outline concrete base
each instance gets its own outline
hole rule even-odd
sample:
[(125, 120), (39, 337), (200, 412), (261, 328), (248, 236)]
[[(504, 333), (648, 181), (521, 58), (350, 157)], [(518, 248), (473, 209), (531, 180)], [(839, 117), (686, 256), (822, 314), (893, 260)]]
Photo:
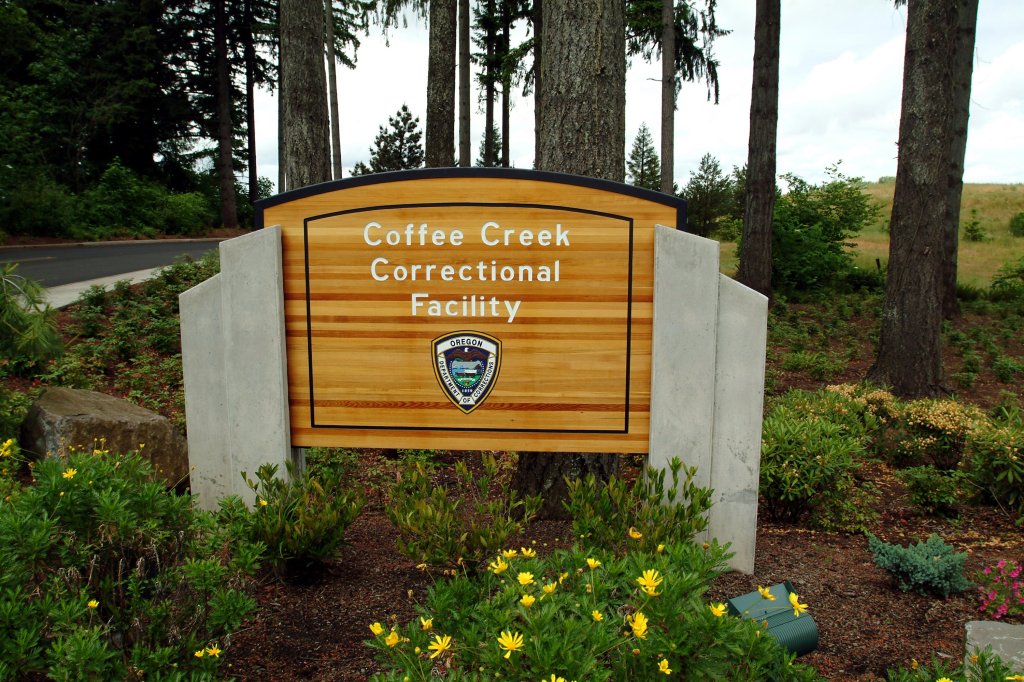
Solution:
[(730, 544), (734, 554), (729, 566), (744, 573), (753, 573), (756, 528), (767, 325), (767, 298), (719, 274), (719, 243), (658, 225), (655, 244), (654, 329), (652, 367), (651, 416), (649, 461), (652, 467), (666, 468), (673, 456), (698, 469), (696, 483), (714, 489), (713, 506), (709, 514), (708, 536)]
[(976, 650), (981, 651), (987, 647), (1016, 673), (1024, 673), (1024, 625), (1003, 623), (991, 621), (971, 621), (965, 624), (966, 638), (966, 649), (968, 656)]

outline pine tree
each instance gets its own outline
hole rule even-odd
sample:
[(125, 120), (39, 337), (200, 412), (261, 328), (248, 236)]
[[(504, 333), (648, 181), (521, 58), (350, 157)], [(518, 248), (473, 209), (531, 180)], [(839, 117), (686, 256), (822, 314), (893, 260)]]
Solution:
[(481, 135), (481, 139), (478, 156), (475, 162), (476, 167), (498, 167), (502, 165), (501, 160), (502, 137), (501, 131), (496, 124), (492, 128), (491, 156), (488, 160), (487, 155), (487, 140), (486, 131)]
[(717, 159), (707, 152), (702, 158), (696, 171), (691, 171), (690, 179), (684, 189), (683, 194), (687, 202), (687, 219), (689, 231), (700, 236), (708, 237), (718, 223), (719, 219), (729, 214), (732, 197), (732, 183), (730, 177), (724, 174)]
[(421, 140), (423, 135), (419, 128), (419, 118), (412, 115), (404, 103), (395, 116), (389, 117), (388, 127), (381, 126), (370, 151), (370, 160), (368, 166), (362, 162), (356, 164), (352, 172), (352, 176), (419, 168), (424, 164), (424, 152)]
[(633, 144), (627, 164), (627, 172), (632, 184), (636, 186), (658, 191), (661, 185), (660, 180), (661, 172), (659, 158), (654, 146), (651, 134), (645, 123), (641, 123)]

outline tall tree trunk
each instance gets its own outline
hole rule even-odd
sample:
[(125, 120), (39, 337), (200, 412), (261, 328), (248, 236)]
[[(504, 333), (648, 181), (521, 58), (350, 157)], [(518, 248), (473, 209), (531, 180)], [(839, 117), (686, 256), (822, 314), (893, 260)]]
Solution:
[(662, 45), (661, 120), (661, 154), (660, 183), (662, 193), (674, 194), (674, 123), (676, 103), (675, 74), (674, 54), (675, 50), (674, 9), (674, 0), (662, 0)]
[(281, 39), (280, 28), (281, 21), (280, 2), (277, 6), (278, 32), (277, 41), (278, 52), (277, 93), (278, 125), (277, 137), (278, 169), (277, 193), (285, 192), (287, 187), (286, 176), (286, 142), (284, 132), (287, 126), (287, 112), (285, 106), (285, 89), (283, 69), (284, 52)]
[(255, 46), (253, 0), (244, 0), (243, 11), (244, 28), (242, 33), (245, 68), (246, 106), (247, 158), (248, 188), (248, 199), (251, 204), (259, 198), (259, 189), (256, 147), (255, 103), (254, 99), (255, 87), (256, 53)]
[(890, 251), (878, 357), (867, 378), (890, 387), (900, 397), (936, 396), (942, 392), (942, 365), (940, 335), (942, 311), (943, 242), (949, 203), (949, 167), (954, 126), (952, 56), (955, 52), (958, 4), (947, 0), (909, 0), (897, 174), (890, 228)]
[(952, 319), (959, 316), (959, 307), (956, 295), (958, 244), (965, 155), (966, 151), (974, 52), (978, 6), (978, 0), (959, 0), (958, 25), (953, 66), (953, 137), (949, 173), (949, 203), (943, 245), (943, 273), (942, 310), (944, 319)]
[(219, 182), (221, 227), (233, 229), (238, 227), (235, 192), (232, 145), (233, 137), (230, 66), (228, 59), (227, 19), (225, 6), (226, 0), (216, 0), (214, 8), (215, 57), (217, 81), (216, 88), (217, 128), (218, 149), (217, 166)]
[(447, 167), (453, 165), (455, 157), (454, 140), (455, 118), (456, 44), (456, 0), (430, 0), (429, 13), (429, 46), (427, 92), (425, 163), (427, 167)]
[(543, 100), (542, 62), (543, 42), (542, 38), (543, 22), (543, 0), (534, 0), (531, 17), (533, 25), (534, 37), (533, 53), (534, 63), (534, 79), (535, 143), (534, 166), (537, 167), (537, 161), (539, 157), (541, 130), (541, 122), (543, 118)]
[(494, 154), (494, 111), (495, 89), (494, 60), (494, 44), (496, 37), (494, 28), (495, 0), (487, 0), (486, 9), (487, 16), (486, 43), (485, 53), (486, 57), (485, 71), (486, 75), (485, 102), (484, 167), (491, 167)]
[(331, 174), (329, 155), (330, 140), (322, 37), (324, 32), (322, 0), (282, 0), (280, 12), (281, 52), (281, 66), (284, 89), (285, 125), (285, 176), (287, 189), (294, 189), (330, 180)]
[[(544, 4), (542, 70), (544, 111), (557, 114), (542, 116), (540, 142), (536, 164), (538, 169), (570, 173), (622, 182), (624, 175), (625, 119), (625, 73), (624, 4), (619, 0), (547, 0)], [(543, 493), (544, 497), (543, 516), (564, 515), (565, 476), (576, 478), (592, 473), (604, 480), (617, 469), (618, 456), (614, 454), (556, 453), (521, 453), (515, 479), (516, 489), (525, 494)]]
[(501, 166), (506, 168), (510, 166), (510, 141), (511, 75), (507, 65), (503, 62), (507, 57), (510, 49), (511, 9), (507, 2), (502, 2), (501, 18), (502, 22), (501, 52), (502, 58), (501, 80), (502, 88), (502, 133)]
[(333, 179), (341, 179), (342, 175), (341, 148), (340, 143), (340, 128), (338, 94), (336, 72), (336, 59), (334, 39), (334, 25), (333, 0), (325, 0), (324, 7), (324, 18), (326, 30), (327, 72), (327, 84), (329, 93), (332, 161)]
[(781, 13), (780, 0), (757, 0), (756, 8), (752, 95), (751, 99), (745, 207), (741, 254), (737, 280), (771, 298), (772, 246), (772, 223), (775, 200), (776, 150), (778, 116), (779, 48)]
[(470, 0), (458, 0), (459, 24), (458, 28), (459, 50), (458, 64), (459, 80), (459, 167), (470, 167), (472, 163), (471, 117), (470, 106), (471, 91), (470, 74)]

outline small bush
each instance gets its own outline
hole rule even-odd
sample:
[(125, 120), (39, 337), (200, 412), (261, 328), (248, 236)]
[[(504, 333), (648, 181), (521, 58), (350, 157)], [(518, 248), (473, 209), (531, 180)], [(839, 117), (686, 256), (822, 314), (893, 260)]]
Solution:
[[(454, 489), (433, 483), (422, 462), (408, 460), (399, 481), (394, 487), (386, 513), (399, 532), (398, 550), (415, 561), (438, 566), (463, 566), (468, 570), (475, 570), (482, 561), (502, 546), (509, 537), (521, 531), (536, 516), (541, 504), (541, 496), (531, 496), (520, 499), (507, 483), (500, 482), (498, 462), (493, 455), (485, 454), (482, 458), (482, 472), (473, 474), (461, 459), (456, 463)], [(492, 496), (491, 485), (497, 485), (497, 491)]]
[(977, 209), (971, 209), (971, 219), (963, 225), (965, 239), (970, 242), (983, 242), (987, 240), (988, 236), (977, 217)]
[(997, 620), (1007, 616), (1024, 615), (1024, 564), (1000, 560), (995, 565), (984, 568), (978, 575), (979, 591), (979, 610)]
[(966, 665), (960, 660), (943, 660), (934, 655), (930, 664), (918, 664), (915, 660), (910, 667), (903, 666), (899, 668), (886, 670), (886, 682), (934, 682), (945, 679), (954, 682), (1002, 682), (1019, 678), (1013, 677), (1014, 671), (1010, 668), (997, 656), (992, 654), (990, 646), (980, 653), (976, 650), (968, 655)]
[(659, 545), (689, 541), (707, 528), (706, 512), (711, 508), (711, 489), (697, 486), (694, 481), (697, 467), (685, 467), (678, 458), (673, 458), (670, 464), (671, 480), (669, 486), (665, 484), (665, 471), (647, 469), (631, 487), (622, 479), (614, 476), (607, 482), (599, 482), (592, 473), (585, 478), (567, 481), (569, 498), (565, 505), (573, 520), (573, 534), (586, 547), (620, 555), (630, 551), (654, 552)]
[(813, 380), (830, 380), (846, 367), (846, 362), (827, 353), (818, 351), (795, 351), (784, 356), (782, 366), (784, 370), (807, 373)]
[(932, 535), (925, 541), (905, 547), (881, 541), (868, 532), (868, 543), (876, 565), (892, 574), (902, 592), (913, 590), (923, 595), (931, 594), (943, 597), (971, 588), (971, 584), (963, 575), (967, 553), (954, 553), (953, 548), (936, 535)]
[(33, 400), (32, 394), (7, 388), (4, 384), (0, 382), (0, 443), (9, 439), (18, 439), (20, 426), (28, 412)]
[(1024, 212), (1018, 212), (1011, 217), (1009, 223), (1009, 231), (1012, 236), (1019, 237), (1024, 237)]
[(3, 332), (0, 336), (0, 377), (13, 373), (23, 373), (41, 367), (46, 361), (60, 353), (62, 344), (56, 328), (56, 312), (46, 304), (42, 287), (32, 279), (17, 274), (17, 263), (0, 264), (0, 328)]
[(930, 515), (953, 516), (961, 496), (961, 489), (966, 477), (961, 471), (941, 471), (929, 465), (904, 469), (897, 472), (897, 476), (907, 487), (912, 504)]
[(906, 403), (898, 415), (898, 428), (900, 432), (888, 459), (898, 465), (931, 464), (940, 469), (951, 470), (958, 466), (970, 439), (985, 423), (985, 417), (979, 408), (952, 400), (921, 399)]
[(965, 467), (970, 478), (984, 493), (988, 500), (1005, 507), (1009, 512), (1016, 515), (1019, 523), (1024, 523), (1024, 426), (1007, 420), (1003, 423), (993, 422), (976, 433), (970, 444)]
[(1024, 298), (1024, 256), (1017, 261), (1005, 263), (993, 277), (991, 285), (991, 296), (994, 300), (1013, 301), (1018, 301)]
[(256, 471), (256, 481), (241, 473), (247, 485), (255, 494), (255, 502), (250, 512), (238, 497), (221, 500), (221, 514), (243, 537), (264, 547), (264, 554), (279, 577), (286, 579), (304, 579), (324, 561), (332, 557), (343, 542), (345, 531), (362, 509), (364, 500), (360, 492), (345, 489), (342, 476), (326, 470), (320, 480), (307, 474), (296, 475), (290, 461), (287, 466), (287, 480), (277, 477), (278, 465), (264, 464)]

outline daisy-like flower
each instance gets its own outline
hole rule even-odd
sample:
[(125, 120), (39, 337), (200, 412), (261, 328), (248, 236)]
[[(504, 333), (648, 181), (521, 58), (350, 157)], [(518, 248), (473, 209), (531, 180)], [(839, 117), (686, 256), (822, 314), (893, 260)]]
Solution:
[(551, 674), (550, 678), (546, 679), (543, 679), (539, 682), (566, 682), (565, 678)]
[(634, 540), (638, 540), (642, 538), (643, 534), (634, 527), (630, 527), (628, 531), (629, 537)]
[(791, 592), (789, 595), (789, 601), (794, 610), (794, 614), (797, 618), (808, 608), (807, 604), (803, 604), (799, 602), (799, 598), (796, 592)]
[(508, 630), (502, 632), (497, 641), (500, 649), (505, 650), (504, 658), (510, 659), (512, 653), (521, 649), (524, 645), (524, 636), (520, 633), (515, 633)]
[(262, 499), (259, 499), (258, 503), (260, 507), (266, 507), (268, 504), (267, 500), (260, 498)]
[(534, 582), (533, 574), (528, 572), (521, 572), (517, 575), (517, 579), (520, 585), (525, 586), (535, 583)]
[(562, 572), (559, 576), (558, 582), (560, 585), (563, 584), (564, 580), (569, 576), (569, 572)]
[(722, 617), (726, 611), (726, 607), (724, 603), (710, 604), (709, 608), (712, 614), (717, 617)]
[(452, 639), (451, 636), (445, 635), (435, 635), (432, 643), (428, 645), (428, 649), (434, 652), (430, 656), (431, 659), (438, 657), (450, 648)]
[(953, 681), (949, 678), (947, 677), (944, 677), (937, 679), (936, 682), (951, 682)]
[(95, 609), (99, 606), (99, 602), (97, 600), (93, 599), (87, 602), (87, 607), (90, 609)]
[(536, 600), (536, 598), (529, 594), (525, 594), (520, 600), (520, 604), (521, 602), (524, 606), (528, 608), (534, 604)]
[(777, 597), (770, 592), (769, 588), (764, 587), (759, 585), (757, 589), (761, 597), (770, 601), (775, 601)]
[(627, 622), (631, 629), (634, 636), (640, 639), (646, 639), (646, 635), (648, 627), (648, 619), (643, 613), (638, 611), (634, 614), (627, 617)]
[(515, 558), (518, 554), (517, 550), (513, 549), (502, 550), (502, 556), (507, 559)]
[(544, 593), (549, 595), (556, 591), (557, 587), (557, 582), (550, 582), (552, 583), (545, 584), (542, 589)]
[(71, 479), (77, 474), (77, 470), (74, 468), (69, 468), (63, 472), (62, 477), (65, 479)]
[(201, 649), (194, 652), (194, 656), (197, 658), (203, 658), (205, 654), (205, 649)]
[(222, 651), (215, 645), (214, 646), (208, 647), (205, 650), (206, 655), (210, 657), (217, 658)]
[(669, 666), (667, 659), (661, 659), (658, 666), (658, 671), (666, 675), (671, 675), (672, 671)]
[(597, 559), (588, 557), (586, 560), (588, 567), (592, 570), (594, 570), (601, 566), (601, 562)]
[(499, 557), (496, 560), (489, 563), (488, 567), (495, 575), (499, 575), (503, 572), (509, 568), (509, 564), (505, 562), (503, 558)]
[(528, 558), (532, 558), (536, 557), (536, 551), (531, 548), (520, 548), (520, 552), (523, 557)]
[(433, 623), (432, 618), (425, 619), (422, 617), (420, 617), (421, 629), (424, 631), (429, 631), (432, 627)]
[(384, 631), (384, 627), (378, 622), (374, 622), (368, 627), (375, 636), (380, 636)]
[(396, 646), (399, 642), (400, 638), (396, 630), (392, 630), (384, 640), (388, 647), (392, 648)]
[(664, 552), (665, 546), (662, 542), (656, 547), (656, 552), (660, 554)]
[(658, 596), (656, 589), (664, 581), (657, 570), (650, 569), (644, 571), (641, 577), (637, 577), (636, 581), (640, 586), (644, 593), (651, 597)]
[(604, 619), (603, 615), (600, 611), (595, 609), (591, 614), (592, 617), (595, 622), (600, 622)]

